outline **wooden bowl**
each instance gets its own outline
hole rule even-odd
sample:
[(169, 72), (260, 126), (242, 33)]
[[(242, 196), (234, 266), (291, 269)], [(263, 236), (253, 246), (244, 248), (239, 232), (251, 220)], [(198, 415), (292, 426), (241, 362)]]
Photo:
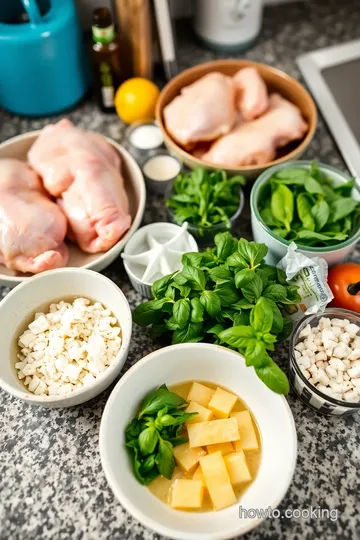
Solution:
[(280, 150), (276, 159), (262, 166), (245, 166), (236, 169), (223, 168), (229, 175), (240, 174), (246, 177), (256, 177), (269, 167), (286, 161), (298, 159), (304, 152), (313, 138), (317, 124), (317, 112), (315, 104), (311, 96), (300, 83), (285, 73), (268, 65), (247, 60), (221, 60), (200, 64), (184, 71), (171, 80), (163, 89), (157, 102), (156, 117), (164, 137), (165, 144), (170, 151), (190, 168), (201, 166), (210, 169), (218, 168), (195, 157), (187, 152), (172, 139), (165, 127), (163, 113), (164, 108), (179, 94), (182, 88), (189, 85), (208, 73), (216, 71), (232, 77), (240, 69), (246, 67), (255, 67), (263, 78), (270, 92), (277, 92), (300, 108), (302, 114), (309, 126), (308, 132), (303, 139), (290, 144)]
[[(127, 241), (131, 236), (140, 226), (144, 212), (146, 197), (146, 191), (144, 179), (141, 171), (134, 159), (122, 146), (107, 137), (107, 140), (121, 156), (122, 168), (126, 191), (129, 199), (129, 208), (132, 219), (132, 223), (130, 228), (120, 240), (110, 249), (106, 252), (93, 254), (83, 252), (76, 244), (67, 242), (69, 249), (69, 259), (67, 267), (80, 267), (100, 271), (107, 267), (117, 258), (124, 247)], [(7, 158), (13, 158), (26, 161), (28, 151), (39, 135), (41, 131), (34, 131), (17, 136), (6, 141), (0, 145), (0, 159)], [(19, 274), (15, 275), (13, 271), (0, 264), (0, 285), (12, 288), (25, 280), (27, 280), (34, 274)]]

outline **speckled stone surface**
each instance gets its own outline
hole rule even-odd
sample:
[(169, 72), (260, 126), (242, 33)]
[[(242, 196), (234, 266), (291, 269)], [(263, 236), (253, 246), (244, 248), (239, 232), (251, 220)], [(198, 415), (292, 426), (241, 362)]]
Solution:
[[(111, 389), (84, 405), (70, 409), (50, 410), (29, 406), (0, 390), (0, 540), (119, 540), (159, 540), (159, 536), (144, 528), (123, 510), (110, 491), (101, 468), (98, 445), (100, 418)], [(294, 479), (279, 510), (325, 507), (338, 510), (338, 521), (307, 518), (268, 520), (245, 538), (275, 540), (329, 539), (354, 540), (360, 538), (359, 497), (360, 450), (360, 414), (343, 419), (333, 419), (316, 415), (291, 394), (288, 400), (295, 418), (298, 433), (299, 451)], [(277, 66), (298, 78), (295, 57), (302, 52), (360, 37), (360, 11), (358, 1), (312, 0), (308, 2), (266, 8), (264, 16), (264, 24), (260, 39), (245, 56)], [(77, 125), (100, 132), (121, 142), (124, 128), (116, 117), (102, 115), (91, 101), (86, 101), (68, 115)], [(217, 56), (202, 48), (192, 36), (189, 22), (178, 25), (178, 55), (181, 69)], [(318, 159), (344, 169), (344, 164), (321, 118), (317, 134), (305, 157)], [(44, 126), (50, 119), (30, 120), (3, 114), (0, 118), (0, 140)], [(156, 347), (146, 332), (135, 327), (130, 352), (124, 371)], [(130, 287), (120, 259), (104, 272), (121, 287), (133, 308), (142, 300)], [(165, 218), (162, 200), (149, 196), (144, 223)], [(248, 208), (236, 232), (250, 238), (249, 212)], [(288, 360), (287, 347), (277, 349), (276, 358), (284, 368)], [(0, 288), (0, 297), (9, 291)], [(359, 260), (359, 250), (353, 256)]]

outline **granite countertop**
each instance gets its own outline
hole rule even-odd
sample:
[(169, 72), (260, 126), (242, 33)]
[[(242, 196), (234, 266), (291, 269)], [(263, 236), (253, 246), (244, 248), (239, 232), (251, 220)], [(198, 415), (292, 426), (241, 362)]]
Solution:
[[(0, 493), (0, 540), (60, 540), (161, 539), (129, 516), (115, 499), (108, 486), (101, 467), (98, 444), (100, 419), (111, 387), (97, 398), (81, 406), (68, 409), (45, 409), (28, 405), (0, 390)], [(297, 426), (299, 447), (297, 465), (293, 481), (280, 507), (283, 512), (288, 508), (308, 509), (321, 507), (338, 510), (338, 520), (308, 518), (267, 520), (257, 529), (245, 537), (250, 540), (307, 539), (318, 538), (352, 540), (360, 537), (359, 498), (360, 442), (360, 415), (337, 419), (316, 415), (291, 393), (288, 398)], [(274, 65), (299, 78), (295, 57), (302, 52), (360, 37), (360, 13), (357, 0), (344, 0), (340, 3), (335, 0), (311, 0), (265, 8), (263, 28), (259, 40), (246, 54), (248, 58)], [(125, 128), (115, 116), (104, 116), (92, 101), (85, 101), (67, 116), (77, 124), (121, 141)], [(181, 22), (177, 28), (179, 65), (181, 69), (218, 57), (197, 43), (191, 32), (189, 22)], [(319, 159), (345, 170), (344, 162), (320, 117), (318, 131), (305, 157)], [(16, 117), (4, 113), (0, 117), (0, 140), (43, 127), (50, 119), (34, 120)], [(135, 326), (129, 355), (124, 371), (156, 347), (147, 332)], [(140, 296), (132, 291), (120, 258), (104, 272), (122, 288), (133, 309), (141, 300)], [(144, 220), (145, 224), (165, 218), (162, 200), (154, 196), (149, 196)], [(249, 205), (236, 232), (250, 238)], [(276, 358), (282, 366), (288, 365), (287, 345), (278, 348)], [(0, 298), (9, 291), (0, 288)], [(358, 250), (353, 257), (360, 259)]]

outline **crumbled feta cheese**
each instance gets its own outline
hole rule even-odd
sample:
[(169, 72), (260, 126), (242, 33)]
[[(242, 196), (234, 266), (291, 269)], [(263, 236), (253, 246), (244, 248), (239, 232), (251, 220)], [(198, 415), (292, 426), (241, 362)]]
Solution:
[(41, 396), (65, 394), (93, 383), (96, 379), (116, 358), (121, 346), (121, 329), (117, 320), (109, 310), (104, 308), (101, 303), (97, 302), (93, 304), (87, 298), (76, 298), (72, 303), (61, 301), (56, 304), (50, 304), (48, 313), (36, 313), (33, 320), (17, 341), (21, 352), (17, 355), (18, 361), (15, 365), (19, 379), (24, 379), (29, 391)]
[(356, 403), (360, 401), (360, 338), (359, 333), (360, 327), (346, 319), (321, 317), (318, 326), (312, 327), (308, 324), (299, 334), (299, 341), (295, 346), (294, 357), (306, 379), (323, 393), (339, 400)]

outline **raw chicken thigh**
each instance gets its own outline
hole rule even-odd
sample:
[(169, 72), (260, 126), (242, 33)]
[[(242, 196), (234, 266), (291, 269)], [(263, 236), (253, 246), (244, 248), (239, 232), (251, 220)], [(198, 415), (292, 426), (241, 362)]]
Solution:
[(206, 75), (197, 81), (181, 90), (181, 94), (164, 108), (164, 117), (166, 128), (173, 139), (185, 148), (192, 148), (196, 142), (213, 140), (229, 132), (236, 120), (236, 112), (234, 98), (234, 88), (231, 78), (217, 72), (213, 72)]
[(28, 157), (32, 166), (42, 177), (46, 188), (53, 196), (58, 197), (58, 202), (68, 219), (71, 229), (71, 236), (85, 252), (94, 253), (108, 250), (121, 238), (131, 225), (128, 200), (120, 170), (120, 157), (102, 136), (79, 129), (66, 119), (56, 124), (47, 126), (29, 151)]
[(29, 272), (36, 273), (55, 268), (66, 266), (68, 258), (68, 250), (64, 242), (67, 229), (66, 219), (60, 209), (45, 193), (40, 179), (29, 167), (26, 163), (13, 159), (1, 159), (0, 164), (0, 263), (5, 264), (7, 268), (25, 273)]
[(256, 69), (252, 67), (247, 67), (238, 71), (233, 78), (233, 82), (235, 90), (235, 100), (236, 106), (241, 114), (242, 118), (246, 121), (250, 121), (262, 115), (267, 110), (269, 103), (267, 88), (265, 83)]
[(303, 137), (308, 128), (299, 108), (278, 94), (272, 94), (269, 101), (270, 105), (268, 112), (258, 119), (251, 122), (242, 124), (227, 135), (223, 136), (212, 145), (210, 149), (202, 158), (206, 162), (219, 167), (236, 168), (240, 166), (262, 165), (274, 160), (276, 153), (276, 149)]

